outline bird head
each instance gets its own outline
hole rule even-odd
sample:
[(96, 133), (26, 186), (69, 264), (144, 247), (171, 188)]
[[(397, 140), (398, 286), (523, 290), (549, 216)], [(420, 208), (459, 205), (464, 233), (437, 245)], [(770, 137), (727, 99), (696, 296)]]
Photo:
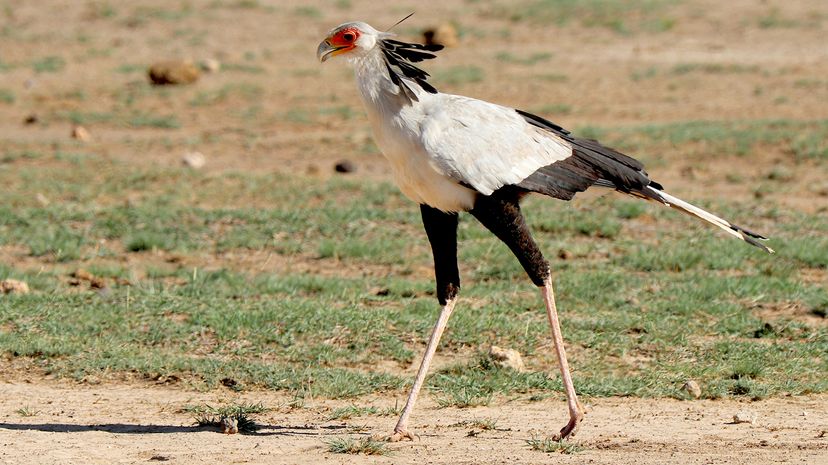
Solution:
[(378, 31), (369, 25), (363, 22), (349, 22), (338, 26), (329, 32), (327, 36), (319, 45), (317, 51), (317, 56), (320, 61), (323, 62), (332, 57), (343, 55), (353, 58), (363, 56), (375, 48), (378, 42), (384, 35), (391, 36), (391, 34)]

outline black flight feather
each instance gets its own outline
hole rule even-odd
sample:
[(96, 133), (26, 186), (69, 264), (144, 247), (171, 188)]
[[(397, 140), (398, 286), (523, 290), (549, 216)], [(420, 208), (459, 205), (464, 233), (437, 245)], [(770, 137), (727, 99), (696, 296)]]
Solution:
[(444, 48), (438, 44), (423, 45), (425, 44), (408, 43), (390, 39), (380, 40), (380, 45), (390, 77), (393, 83), (400, 87), (402, 92), (413, 101), (417, 101), (416, 95), (408, 85), (404, 78), (413, 81), (428, 93), (437, 93), (436, 89), (425, 81), (431, 76), (425, 71), (411, 64), (437, 57), (433, 53), (428, 52), (436, 52)]
[(662, 190), (662, 185), (650, 180), (641, 162), (614, 149), (607, 147), (592, 139), (577, 138), (564, 128), (541, 117), (520, 110), (516, 110), (528, 123), (553, 133), (571, 144), (573, 153), (570, 157), (540, 168), (517, 185), (523, 188), (564, 200), (569, 200), (577, 193), (585, 190), (593, 185), (613, 188), (626, 193), (640, 192), (647, 186)]

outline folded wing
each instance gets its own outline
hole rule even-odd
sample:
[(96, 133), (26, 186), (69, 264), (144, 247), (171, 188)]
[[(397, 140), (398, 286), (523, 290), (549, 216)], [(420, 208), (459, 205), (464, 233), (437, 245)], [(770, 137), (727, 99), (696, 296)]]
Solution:
[(513, 109), (466, 97), (444, 94), (438, 94), (425, 108), (420, 130), (421, 142), (435, 168), (459, 182), (472, 187), (485, 196), (506, 185), (516, 185), (541, 168), (571, 157), (573, 153), (571, 143), (558, 135), (531, 124)]

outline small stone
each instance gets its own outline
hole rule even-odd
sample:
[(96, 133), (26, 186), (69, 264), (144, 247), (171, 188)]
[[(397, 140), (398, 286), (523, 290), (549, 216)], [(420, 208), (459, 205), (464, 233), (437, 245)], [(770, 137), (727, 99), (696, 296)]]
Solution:
[(496, 365), (502, 368), (510, 368), (518, 372), (523, 372), (525, 368), (521, 355), (517, 350), (501, 348), (497, 346), (492, 346), (488, 354)]
[(818, 183), (813, 187), (812, 188), (815, 193), (820, 196), (824, 197), (828, 197), (828, 182), (821, 182), (823, 183)]
[(38, 192), (35, 196), (35, 200), (42, 206), (48, 206), (50, 203), (49, 199), (43, 194)]
[(227, 434), (235, 434), (239, 432), (238, 425), (238, 421), (236, 418), (228, 417), (222, 417), (220, 421), (220, 428), (222, 433)]
[(96, 276), (84, 269), (80, 268), (69, 275), (74, 279), (69, 282), (70, 285), (77, 286), (84, 281), (89, 283), (90, 288), (95, 289), (106, 289), (106, 282), (104, 278)]
[(77, 140), (86, 142), (92, 139), (91, 135), (87, 129), (79, 125), (77, 125), (72, 128), (71, 137)]
[(24, 120), (24, 124), (28, 125), (32, 125), (37, 123), (39, 120), (37, 115), (35, 114), (29, 114)]
[(702, 392), (700, 387), (698, 383), (694, 380), (688, 380), (682, 387), (683, 390), (689, 394), (692, 398), (697, 399), (701, 397)]
[(206, 163), (206, 157), (202, 153), (198, 152), (188, 152), (183, 155), (181, 160), (184, 165), (190, 168), (195, 169), (199, 169), (203, 167)]
[(217, 60), (212, 58), (203, 60), (200, 64), (201, 69), (206, 72), (211, 73), (215, 73), (219, 71), (221, 67), (221, 63)]
[(567, 250), (563, 249), (559, 249), (558, 252), (558, 257), (562, 260), (569, 260), (573, 258), (573, 253)]
[(195, 82), (200, 76), (199, 68), (189, 61), (165, 61), (156, 63), (150, 66), (148, 73), (151, 83), (155, 85), (172, 85), (189, 84)]
[(334, 168), (336, 172), (341, 173), (350, 173), (356, 171), (356, 166), (351, 161), (347, 160), (343, 160), (336, 163)]
[(757, 413), (750, 411), (744, 410), (736, 413), (733, 417), (733, 423), (739, 424), (740, 423), (745, 423), (754, 424), (757, 419)]
[(435, 44), (442, 45), (446, 47), (454, 47), (459, 43), (458, 36), (456, 29), (451, 23), (444, 23), (436, 28), (426, 30), (423, 34), (426, 44), (430, 45)]
[(3, 280), (0, 280), (0, 294), (26, 294), (30, 292), (29, 285), (25, 282), (13, 279), (7, 279)]
[(91, 273), (84, 269), (81, 268), (76, 270), (70, 275), (73, 277), (82, 280), (86, 280), (86, 281), (90, 280), (95, 276), (91, 274)]
[(369, 290), (369, 294), (377, 296), (387, 296), (390, 294), (390, 290), (388, 288), (384, 287), (373, 287)]

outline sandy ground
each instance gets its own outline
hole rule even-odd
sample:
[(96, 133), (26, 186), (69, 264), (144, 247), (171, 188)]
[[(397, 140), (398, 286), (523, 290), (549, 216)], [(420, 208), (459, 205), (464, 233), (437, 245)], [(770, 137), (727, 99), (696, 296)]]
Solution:
[[(301, 408), (289, 408), (289, 397), (269, 392), (235, 394), (224, 392), (198, 393), (169, 387), (108, 385), (92, 386), (40, 382), (0, 384), (0, 464), (97, 464), (167, 462), (173, 464), (232, 463), (308, 464), (313, 463), (391, 463), (476, 464), (480, 463), (707, 464), (828, 463), (828, 396), (771, 399), (756, 402), (720, 401), (685, 401), (621, 398), (593, 399), (587, 417), (575, 440), (584, 450), (573, 454), (550, 454), (531, 450), (524, 441), (534, 435), (545, 435), (557, 430), (565, 420), (565, 404), (557, 399), (531, 403), (499, 400), (488, 407), (465, 409), (438, 409), (427, 396), (411, 422), (420, 437), (418, 441), (391, 444), (388, 456), (343, 455), (327, 452), (326, 440), (344, 436), (356, 437), (386, 433), (392, 428), (396, 418), (371, 416), (343, 420), (329, 420), (332, 409), (348, 405), (388, 407), (403, 399), (375, 397), (343, 401), (310, 401)], [(260, 402), (274, 410), (256, 417), (262, 428), (255, 434), (224, 435), (209, 427), (195, 427), (192, 415), (181, 411), (185, 405), (203, 404), (218, 405), (228, 402)], [(483, 418), (496, 420), (496, 430), (482, 431), (464, 423)], [(733, 424), (732, 416), (741, 410), (756, 414), (756, 423)], [(26, 406), (34, 416), (23, 416), (17, 411)]]

